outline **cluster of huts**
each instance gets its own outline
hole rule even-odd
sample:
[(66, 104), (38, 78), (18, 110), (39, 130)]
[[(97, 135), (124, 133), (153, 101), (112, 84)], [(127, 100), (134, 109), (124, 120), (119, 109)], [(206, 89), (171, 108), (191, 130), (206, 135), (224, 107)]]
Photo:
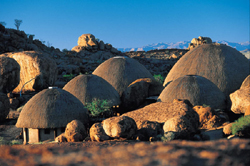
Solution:
[(118, 112), (123, 113), (136, 109), (145, 104), (148, 98), (152, 96), (157, 96), (157, 102), (171, 102), (175, 99), (188, 99), (193, 106), (200, 105), (209, 105), (211, 108), (229, 111), (231, 106), (229, 95), (240, 88), (243, 81), (250, 73), (249, 62), (246, 57), (235, 49), (223, 44), (210, 43), (198, 46), (188, 52), (176, 63), (167, 76), (163, 85), (156, 81), (150, 72), (141, 64), (132, 58), (119, 56), (111, 58), (100, 64), (92, 74), (88, 75), (79, 75), (67, 83), (62, 89), (54, 87), (42, 90), (30, 99), (24, 106), (16, 124), (16, 126), (23, 129), (24, 142), (33, 143), (55, 138), (64, 132), (66, 125), (74, 119), (81, 121), (85, 126), (89, 127), (89, 111), (83, 106), (87, 103), (90, 103), (93, 99), (108, 100), (111, 107), (119, 105)]

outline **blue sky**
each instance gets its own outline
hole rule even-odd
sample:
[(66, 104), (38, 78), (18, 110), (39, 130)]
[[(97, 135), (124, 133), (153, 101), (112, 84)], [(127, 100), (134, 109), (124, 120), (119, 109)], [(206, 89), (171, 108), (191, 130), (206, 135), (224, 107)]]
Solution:
[(118, 48), (133, 47), (140, 47), (149, 44), (161, 42), (170, 42), (187, 41), (199, 36), (207, 36), (214, 40), (226, 40), (232, 42), (244, 42), (249, 41), (249, 0), (156, 0), (0, 0), (0, 21), (6, 22), (6, 28), (16, 28), (14, 25), (14, 19), (20, 19), (24, 21), (19, 28), (29, 34), (35, 34), (35, 38), (45, 41), (49, 41), (54, 47), (62, 49), (66, 48), (69, 49), (77, 45), (78, 37), (87, 33), (91, 33), (106, 43), (109, 43)]

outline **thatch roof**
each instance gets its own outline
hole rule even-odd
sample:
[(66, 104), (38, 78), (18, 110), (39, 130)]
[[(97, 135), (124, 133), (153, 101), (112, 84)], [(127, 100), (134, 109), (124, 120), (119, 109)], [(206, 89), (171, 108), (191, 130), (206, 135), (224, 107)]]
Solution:
[(204, 105), (202, 104), (208, 105), (212, 108), (217, 109), (225, 109), (226, 107), (226, 98), (223, 92), (221, 92), (219, 88), (213, 83), (209, 80), (203, 77), (194, 75), (187, 75), (189, 76), (184, 76), (177, 79), (167, 85), (164, 89), (160, 95), (158, 99), (163, 102), (166, 102), (171, 101), (175, 99), (184, 99), (189, 100), (192, 105), (194, 106), (199, 105)]
[(120, 104), (120, 97), (118, 93), (114, 88), (114, 87), (107, 82), (107, 81), (100, 77), (95, 75), (79, 75), (67, 83), (63, 88), (65, 90), (69, 92), (79, 99), (84, 105), (86, 102), (91, 103), (94, 98), (101, 100), (106, 100), (110, 102), (110, 107), (115, 106)]
[(31, 98), (24, 106), (16, 124), (16, 127), (23, 128), (51, 128), (66, 127), (66, 125), (74, 119), (79, 120), (84, 124), (88, 124), (88, 115), (87, 110), (81, 102), (74, 96), (68, 92), (64, 90), (58, 88), (56, 89), (46, 89), (40, 92)]
[(101, 64), (94, 70), (93, 74), (94, 74), (101, 77), (111, 84), (118, 92), (120, 96), (121, 96), (124, 90), (134, 81), (140, 78), (153, 78), (152, 74), (141, 64), (137, 61), (131, 58), (123, 56), (117, 56), (119, 57), (114, 57), (107, 60)]
[(216, 44), (205, 44), (198, 46), (185, 54), (173, 67), (170, 71), (165, 80), (164, 86), (169, 82), (186, 75), (199, 75), (204, 77), (212, 81), (227, 97), (231, 93), (240, 88), (241, 84), (245, 78), (249, 75), (249, 62), (245, 56), (235, 49), (226, 45), (220, 44), (214, 43)]

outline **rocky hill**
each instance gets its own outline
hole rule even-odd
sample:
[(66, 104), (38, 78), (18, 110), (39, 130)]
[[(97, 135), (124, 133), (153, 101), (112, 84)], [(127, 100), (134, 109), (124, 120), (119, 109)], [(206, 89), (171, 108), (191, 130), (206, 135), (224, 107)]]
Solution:
[[(187, 49), (189, 45), (190, 42), (191, 44), (191, 41), (180, 41), (175, 43), (173, 42), (165, 42), (167, 43), (162, 42), (153, 44), (145, 45), (147, 46), (138, 47), (122, 48), (118, 48), (118, 50), (123, 51), (121, 52), (136, 51), (146, 51), (158, 49), (173, 49), (171, 48), (180, 49)], [(214, 42), (218, 43), (225, 44), (237, 49), (238, 51), (242, 51), (250, 48), (250, 43), (248, 42), (239, 43), (235, 42), (230, 42), (223, 40), (218, 40)]]

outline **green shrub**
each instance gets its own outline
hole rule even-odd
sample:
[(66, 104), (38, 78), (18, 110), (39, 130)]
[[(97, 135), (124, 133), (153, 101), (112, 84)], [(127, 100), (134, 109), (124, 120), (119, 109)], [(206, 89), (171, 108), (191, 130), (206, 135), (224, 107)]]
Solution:
[(5, 137), (0, 137), (0, 145), (11, 145), (22, 144), (22, 141), (20, 140), (14, 140), (8, 141), (3, 138)]
[(106, 100), (102, 100), (94, 98), (91, 103), (85, 103), (85, 107), (89, 110), (92, 116), (98, 116), (102, 113), (107, 112), (105, 111), (110, 111), (110, 102), (109, 102)]
[(250, 138), (250, 116), (246, 116), (239, 118), (234, 124), (233, 122), (232, 129), (232, 134), (235, 135), (242, 137), (246, 137)]
[(167, 142), (175, 139), (176, 135), (175, 133), (170, 131), (170, 132), (163, 133), (165, 134), (161, 137), (161, 141), (163, 142)]
[(74, 78), (76, 76), (73, 74), (66, 74), (62, 76), (68, 80), (70, 80)]
[(162, 85), (164, 81), (164, 77), (160, 74), (158, 75), (154, 74), (154, 76), (152, 77), (154, 77), (156, 81), (160, 82)]

